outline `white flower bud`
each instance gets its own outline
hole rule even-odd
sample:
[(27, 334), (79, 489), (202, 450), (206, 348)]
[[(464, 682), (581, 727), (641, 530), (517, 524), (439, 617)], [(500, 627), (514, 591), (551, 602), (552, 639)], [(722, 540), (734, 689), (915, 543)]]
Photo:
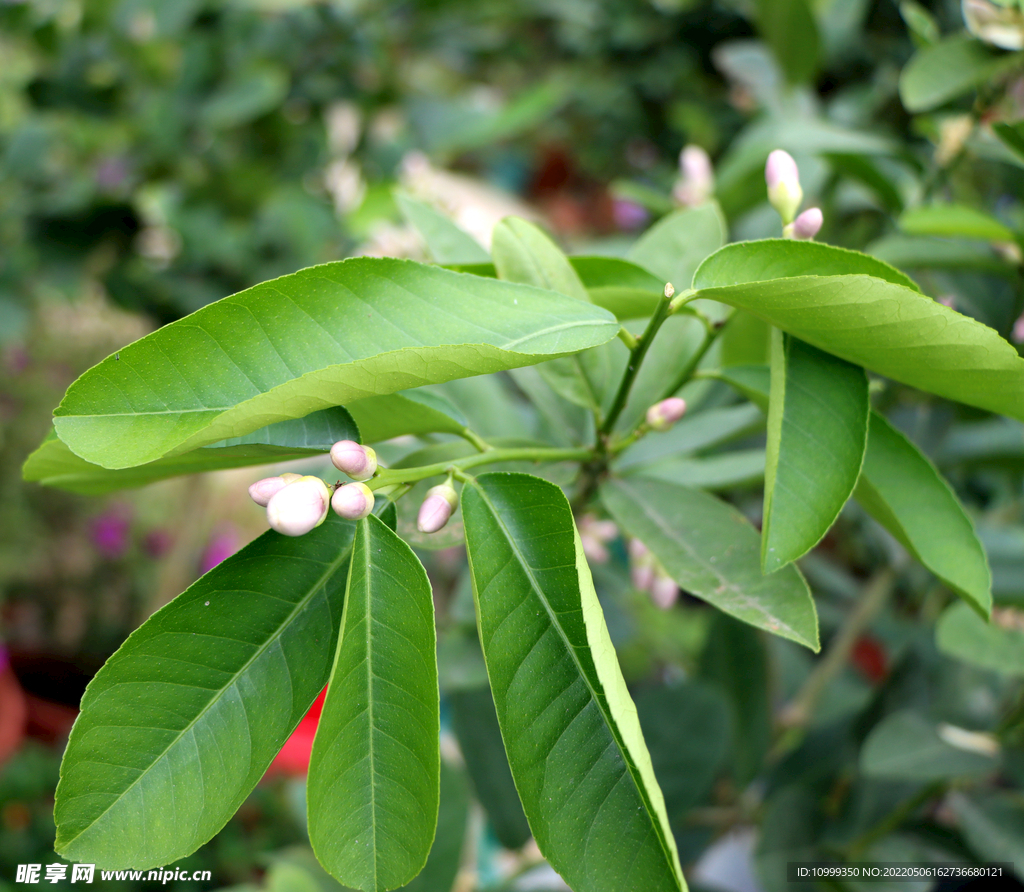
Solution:
[(650, 587), (651, 598), (656, 605), (662, 609), (668, 609), (673, 606), (678, 599), (680, 591), (678, 586), (674, 580), (666, 575), (659, 575), (653, 581)]
[(681, 176), (673, 188), (673, 196), (680, 204), (690, 207), (702, 204), (712, 196), (714, 187), (714, 179), (711, 161), (706, 151), (699, 146), (691, 144), (686, 146), (680, 154), (679, 163)]
[(766, 164), (765, 173), (769, 201), (779, 214), (784, 224), (788, 224), (792, 222), (803, 199), (803, 192), (800, 184), (798, 167), (792, 156), (783, 150), (775, 150), (770, 153)]
[(344, 484), (336, 489), (331, 500), (331, 507), (340, 517), (350, 520), (359, 520), (369, 515), (373, 509), (375, 500), (374, 493), (363, 482)]
[(995, 3), (990, 0), (962, 0), (962, 11), (968, 30), (981, 40), (1006, 50), (1024, 50), (1024, 11), (1007, 3)]
[(326, 516), (330, 499), (330, 493), (323, 481), (315, 476), (304, 476), (293, 482), (288, 483), (271, 497), (267, 505), (267, 515), (270, 526), (278, 532), (290, 536), (300, 536), (309, 532), (323, 522)]
[(417, 521), (417, 527), (420, 532), (433, 534), (445, 526), (458, 504), (458, 497), (454, 488), (448, 482), (429, 489), (425, 498), (419, 510)]
[(336, 468), (356, 480), (365, 480), (371, 478), (377, 470), (377, 460), (375, 450), (361, 445), (351, 440), (343, 440), (335, 443), (331, 449), (330, 454), (332, 462)]
[(819, 208), (810, 208), (799, 214), (793, 222), (784, 227), (783, 234), (785, 238), (797, 240), (812, 240), (821, 228), (823, 221), (823, 214)]
[(682, 418), (686, 410), (686, 403), (684, 399), (676, 397), (671, 397), (656, 403), (648, 409), (645, 419), (648, 426), (651, 430), (662, 432), (666, 431)]
[(263, 507), (266, 507), (273, 495), (285, 487), (291, 481), (286, 481), (280, 475), (259, 480), (253, 484), (248, 488), (248, 492), (252, 500), (257, 504)]

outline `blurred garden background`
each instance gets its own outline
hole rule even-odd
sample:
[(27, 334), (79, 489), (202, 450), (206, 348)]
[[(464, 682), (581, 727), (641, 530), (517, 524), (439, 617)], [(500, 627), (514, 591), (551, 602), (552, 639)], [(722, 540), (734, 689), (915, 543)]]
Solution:
[[(142, 620), (267, 527), (245, 490), (261, 471), (243, 470), (175, 480), (99, 499), (21, 481), (21, 465), (50, 429), (52, 410), (76, 375), (126, 343), (230, 293), (313, 264), (364, 254), (434, 259), (421, 234), (440, 213), (486, 246), (494, 223), (512, 213), (540, 221), (570, 252), (623, 255), (641, 232), (688, 199), (679, 186), (681, 149), (698, 145), (714, 160), (715, 192), (734, 240), (778, 235), (778, 221), (765, 199), (763, 168), (769, 150), (784, 147), (798, 159), (808, 200), (824, 209), (823, 241), (870, 252), (910, 272), (926, 292), (1019, 341), (1024, 210), (1024, 65), (1012, 39), (968, 34), (959, 0), (269, 0), (0, 0), (0, 643), (0, 890), (14, 889), (18, 863), (54, 863), (52, 805), (62, 748), (89, 678)], [(998, 635), (967, 654), (945, 650), (934, 629), (951, 596), (855, 505), (802, 565), (818, 600), (829, 663), (685, 598), (665, 610), (631, 585), (623, 542), (591, 526), (596, 582), (650, 745), (691, 886), (753, 892), (786, 888), (777, 866), (793, 860), (862, 855), (890, 861), (1014, 861), (1024, 874), (1024, 426), (898, 388), (887, 393), (889, 413), (950, 478), (978, 527), (994, 572)], [(564, 888), (539, 860), (508, 775), (484, 769), (500, 746), (479, 650), (457, 523), (423, 553), (437, 598), (446, 766), (439, 840), (449, 851), (409, 887), (426, 892)], [(316, 715), (310, 716), (229, 826), (182, 866), (213, 871), (210, 883), (172, 882), (167, 888), (340, 889), (315, 866), (305, 841), (303, 776)], [(482, 435), (514, 436), (559, 423), (529, 407), (509, 379), (452, 383), (447, 392)], [(763, 420), (733, 413), (693, 436), (693, 450), (763, 448)], [(758, 472), (719, 486), (755, 520), (761, 507)], [(917, 209), (938, 198), (960, 209), (940, 220)], [(401, 442), (380, 449), (386, 459), (411, 448)], [(724, 349), (756, 351), (736, 335)], [(912, 57), (924, 74), (905, 76)]]

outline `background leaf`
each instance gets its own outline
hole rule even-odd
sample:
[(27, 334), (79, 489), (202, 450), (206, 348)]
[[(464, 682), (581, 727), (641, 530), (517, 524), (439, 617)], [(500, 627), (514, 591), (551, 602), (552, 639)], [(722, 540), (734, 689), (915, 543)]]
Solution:
[(761, 575), (758, 534), (734, 508), (706, 493), (675, 484), (633, 477), (609, 480), (600, 488), (601, 498), (613, 518), (627, 534), (641, 540), (682, 588), (734, 617), (815, 650), (819, 648), (816, 611), (807, 584), (793, 565), (770, 576)]
[(899, 83), (900, 98), (909, 112), (916, 113), (930, 110), (959, 96), (1020, 64), (1020, 55), (1001, 52), (971, 37), (959, 34), (918, 50), (901, 73)]
[(463, 849), (466, 839), (470, 808), (469, 785), (465, 771), (452, 765), (442, 757), (440, 764), (440, 801), (436, 835), (424, 868), (410, 883), (403, 887), (407, 892), (449, 892), (453, 889), (460, 867)]
[(1010, 676), (1024, 676), (1024, 629), (1000, 626), (994, 621), (987, 622), (981, 618), (967, 604), (955, 603), (944, 612), (936, 627), (936, 643), (943, 653), (972, 665)]
[(1015, 238), (1014, 232), (992, 216), (969, 206), (954, 204), (932, 204), (909, 209), (899, 217), (899, 227), (905, 232), (911, 235), (926, 235), (947, 237), (960, 237), (1002, 242), (1013, 242)]
[(306, 536), (291, 539), (269, 531), (209, 572), (135, 631), (89, 684), (64, 757), (55, 806), (56, 848), (64, 857), (105, 867), (145, 869), (165, 865), (188, 855), (218, 832), (248, 795), (327, 681), (342, 608), (353, 526), (329, 513), (327, 522)]
[(441, 264), (463, 264), (488, 263), (490, 258), (486, 250), (471, 236), (459, 227), (449, 218), (428, 204), (417, 200), (398, 190), (395, 194), (395, 200), (406, 219), (422, 236), (433, 259)]
[(633, 705), (626, 690), (565, 496), (554, 484), (523, 474), (485, 474), (463, 488), (462, 505), (483, 650), (509, 762), (533, 833), (542, 852), (576, 892), (633, 888), (684, 889), (673, 839)]
[(307, 789), (309, 838), (320, 862), (342, 883), (370, 892), (383, 892), (407, 883), (423, 869), (434, 838), (439, 808), (439, 702), (432, 593), (426, 572), (408, 545), (373, 514), (357, 523), (337, 653), (310, 761)]
[(625, 258), (662, 279), (662, 290), (665, 283), (671, 282), (679, 292), (687, 287), (701, 261), (720, 248), (727, 241), (727, 226), (717, 203), (709, 202), (697, 207), (674, 211), (649, 229), (630, 249)]
[(756, 0), (758, 28), (771, 48), (776, 60), (791, 83), (804, 83), (812, 79), (817, 69), (818, 55), (818, 32), (813, 12), (808, 0)]
[(993, 757), (954, 746), (942, 739), (937, 724), (911, 711), (901, 711), (888, 716), (875, 726), (865, 741), (861, 753), (861, 769), (865, 774), (874, 777), (923, 782), (983, 774), (994, 770), (999, 763)]
[(75, 381), (55, 413), (57, 435), (83, 458), (106, 467), (128, 467), (246, 433), (270, 423), (328, 407), (425, 384), (525, 365), (607, 342), (618, 329), (612, 315), (590, 304), (535, 289), (396, 260), (357, 258), (304, 270), (219, 301), (120, 350), (120, 360), (110, 357)]
[(867, 443), (869, 410), (868, 383), (863, 370), (818, 350), (775, 329), (772, 338), (771, 391), (769, 413), (761, 552), (762, 569), (769, 574), (804, 555), (824, 537), (853, 491), (859, 477)]
[(858, 502), (908, 549), (921, 563), (949, 585), (977, 611), (986, 617), (991, 609), (991, 577), (984, 552), (971, 522), (953, 492), (924, 455), (877, 412), (872, 412), (863, 472), (855, 493)]

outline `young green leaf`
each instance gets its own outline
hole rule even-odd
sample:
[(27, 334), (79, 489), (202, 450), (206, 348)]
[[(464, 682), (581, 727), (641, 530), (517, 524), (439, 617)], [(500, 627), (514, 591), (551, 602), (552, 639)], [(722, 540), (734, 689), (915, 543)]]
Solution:
[(559, 487), (528, 474), (484, 474), (464, 488), (462, 505), (483, 650), (510, 766), (529, 822), (542, 853), (576, 892), (620, 892), (625, 889), (680, 890), (685, 888), (664, 806), (632, 702), (623, 681), (568, 504)]
[(662, 279), (662, 285), (670, 281), (679, 292), (687, 287), (695, 271), (703, 260), (725, 244), (729, 232), (720, 208), (713, 201), (697, 207), (678, 210), (666, 216), (645, 233), (629, 250), (627, 259)]
[(331, 678), (310, 761), (307, 794), (309, 838), (320, 862), (342, 883), (369, 892), (381, 892), (407, 884), (424, 866), (435, 834), (439, 798), (439, 708), (433, 602), (427, 574), (409, 546), (372, 514), (356, 525), (344, 611)]
[(594, 305), (533, 288), (476, 277), (400, 260), (358, 258), (311, 268), (262, 284), (208, 306), (120, 350), (120, 360), (109, 357), (73, 383), (55, 414), (56, 433), (77, 455), (108, 468), (129, 467), (250, 432), (269, 423), (307, 415), (312, 411), (426, 384), (532, 364), (604, 343), (616, 335), (618, 324), (610, 314)]
[(909, 112), (918, 113), (935, 108), (1020, 65), (1021, 55), (1001, 52), (969, 36), (959, 34), (918, 50), (901, 72), (899, 83), (900, 98)]
[(955, 603), (944, 612), (936, 627), (936, 640), (939, 650), (949, 656), (975, 666), (1010, 676), (1019, 677), (1024, 676), (1024, 630), (1012, 627), (1004, 627), (982, 619), (965, 603)]
[(641, 267), (624, 259), (606, 257), (574, 256), (568, 259), (587, 290), (592, 302), (611, 311), (620, 319), (648, 318), (654, 311), (663, 294), (665, 282)]
[(902, 434), (895, 429), (878, 412), (872, 412), (863, 471), (855, 492), (858, 502), (927, 568), (951, 587), (985, 618), (992, 611), (991, 576), (984, 551), (971, 522), (951, 489), (927, 458)]
[(441, 264), (460, 264), (487, 263), (490, 259), (485, 249), (471, 236), (459, 227), (449, 218), (428, 204), (417, 200), (402, 192), (395, 192), (395, 200), (406, 219), (421, 235), (435, 261)]
[(762, 570), (769, 574), (804, 555), (824, 537), (855, 488), (863, 462), (867, 440), (869, 411), (868, 382), (863, 370), (773, 329), (771, 379), (761, 550)]
[(641, 540), (682, 588), (736, 618), (818, 651), (819, 646), (816, 610), (808, 586), (795, 566), (788, 566), (770, 576), (761, 575), (758, 534), (734, 508), (704, 492), (668, 482), (632, 477), (607, 481), (600, 489), (601, 499), (616, 522), (629, 535)]
[(208, 573), (136, 630), (89, 684), (64, 757), (55, 805), (56, 850), (67, 859), (113, 868), (153, 869), (185, 857), (214, 836), (246, 798), (327, 681), (342, 607), (354, 526), (331, 515), (321, 527), (298, 539), (268, 532)]
[[(826, 352), (906, 384), (974, 406), (1024, 419), (1024, 358), (994, 330), (894, 281), (906, 277), (879, 261), (853, 252), (843, 252), (867, 274), (823, 274), (827, 269), (793, 278), (770, 278), (775, 274), (792, 275), (800, 264), (784, 262), (813, 259), (806, 245), (790, 241), (789, 245), (749, 243), (730, 246), (714, 255), (698, 270), (693, 282), (700, 294), (743, 309)], [(774, 258), (779, 262), (760, 269), (760, 261)], [(822, 258), (839, 256), (834, 248)], [(760, 274), (766, 281), (751, 279)]]

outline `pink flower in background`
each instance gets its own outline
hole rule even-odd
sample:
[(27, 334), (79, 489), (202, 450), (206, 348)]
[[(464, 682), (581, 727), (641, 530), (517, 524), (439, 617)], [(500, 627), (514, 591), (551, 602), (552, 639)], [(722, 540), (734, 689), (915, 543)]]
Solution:
[(622, 198), (613, 198), (613, 218), (618, 229), (628, 231), (639, 229), (648, 221), (650, 215), (644, 207), (636, 202)]
[(200, 563), (200, 573), (205, 574), (239, 550), (238, 532), (232, 527), (228, 526), (219, 530), (212, 535), (203, 553)]
[(1013, 326), (1012, 337), (1015, 343), (1020, 343), (1024, 342), (1024, 315), (1023, 315), (1017, 319)]
[(93, 518), (90, 530), (90, 538), (97, 551), (105, 558), (112, 560), (122, 557), (128, 549), (129, 544), (130, 518), (127, 506), (121, 505), (114, 505), (103, 513)]

